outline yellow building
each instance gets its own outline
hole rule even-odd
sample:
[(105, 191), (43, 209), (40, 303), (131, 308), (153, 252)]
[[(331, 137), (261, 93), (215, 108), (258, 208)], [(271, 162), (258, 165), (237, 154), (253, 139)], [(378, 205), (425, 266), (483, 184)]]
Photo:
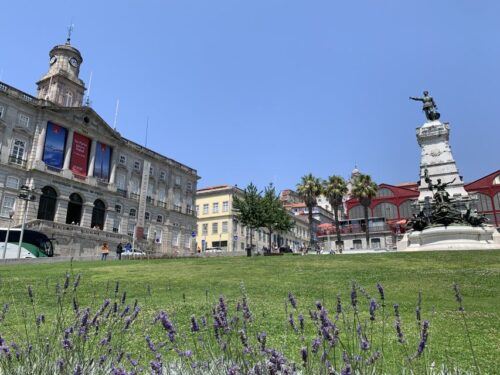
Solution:
[[(198, 251), (204, 251), (219, 247), (223, 252), (242, 253), (250, 242), (250, 231), (244, 226), (239, 223), (232, 208), (234, 196), (243, 197), (243, 192), (239, 187), (228, 185), (220, 185), (197, 190), (196, 198), (197, 225), (196, 238)], [(296, 252), (301, 246), (306, 245), (309, 239), (307, 221), (302, 217), (291, 214), (296, 226), (288, 233), (273, 233), (271, 242), (277, 246), (288, 246)], [(265, 229), (258, 229), (253, 232), (253, 240), (254, 250), (259, 250), (269, 246), (269, 235)]]

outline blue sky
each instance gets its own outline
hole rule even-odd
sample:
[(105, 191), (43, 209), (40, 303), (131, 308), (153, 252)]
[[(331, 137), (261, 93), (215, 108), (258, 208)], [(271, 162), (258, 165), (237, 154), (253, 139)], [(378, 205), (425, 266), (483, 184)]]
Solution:
[(197, 169), (201, 178), (199, 186), (227, 183), (244, 186), (251, 181), (262, 187), (272, 181), (279, 188), (294, 188), (302, 175), (310, 172), (324, 178), (332, 174), (349, 175), (355, 164), (377, 182), (396, 183), (417, 180), (420, 152), (415, 136), (415, 128), (425, 122), (418, 103), (408, 101), (408, 97), (428, 89), (435, 98), (443, 120), (451, 122), (451, 147), (464, 181), (471, 181), (500, 168), (500, 73), (500, 1), (369, 1), (215, 0), (207, 1), (9, 1), (2, 8), (0, 63), (1, 80), (27, 92), (35, 93), (35, 83), (48, 68), (48, 52), (54, 45), (65, 41), (67, 25), (73, 20), (75, 26), (72, 43), (84, 55), (81, 77), (86, 83), (92, 70), (91, 106), (109, 123), (113, 123), (116, 99), (120, 100), (118, 130), (126, 137), (143, 144), (147, 116), (149, 120), (148, 147)]

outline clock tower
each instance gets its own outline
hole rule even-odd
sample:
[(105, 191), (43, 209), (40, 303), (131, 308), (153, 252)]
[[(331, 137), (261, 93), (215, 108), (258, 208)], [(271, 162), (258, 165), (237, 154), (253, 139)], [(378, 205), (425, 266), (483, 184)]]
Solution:
[(84, 83), (79, 77), (80, 65), (84, 61), (79, 51), (70, 44), (69, 36), (65, 44), (53, 47), (49, 54), (49, 70), (37, 83), (38, 98), (46, 100), (58, 105), (66, 107), (78, 107), (82, 105), (85, 89)]

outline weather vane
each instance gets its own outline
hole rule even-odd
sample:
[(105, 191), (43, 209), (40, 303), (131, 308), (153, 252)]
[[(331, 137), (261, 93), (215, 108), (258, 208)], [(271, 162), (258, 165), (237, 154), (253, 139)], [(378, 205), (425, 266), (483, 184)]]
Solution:
[(68, 32), (67, 37), (66, 44), (70, 44), (71, 36), (72, 32), (74, 28), (74, 24), (72, 22), (68, 27)]

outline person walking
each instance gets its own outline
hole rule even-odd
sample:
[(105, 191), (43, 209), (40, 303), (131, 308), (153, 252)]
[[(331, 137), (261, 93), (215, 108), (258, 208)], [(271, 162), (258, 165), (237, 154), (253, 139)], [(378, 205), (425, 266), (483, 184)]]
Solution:
[(116, 250), (118, 260), (121, 260), (121, 256), (123, 251), (123, 248), (121, 243), (118, 243)]
[(107, 243), (106, 242), (102, 244), (101, 251), (101, 260), (103, 261), (107, 260), (107, 257), (109, 253), (109, 247)]

